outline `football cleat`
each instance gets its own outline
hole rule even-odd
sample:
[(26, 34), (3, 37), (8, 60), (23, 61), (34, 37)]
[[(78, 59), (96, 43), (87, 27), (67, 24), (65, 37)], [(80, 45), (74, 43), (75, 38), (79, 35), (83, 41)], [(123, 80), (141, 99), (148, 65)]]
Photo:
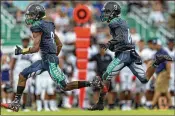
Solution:
[(101, 78), (98, 76), (97, 76), (93, 79), (94, 80), (90, 82), (91, 86), (93, 87), (102, 88), (103, 85), (102, 82)]
[(5, 104), (1, 103), (1, 107), (5, 107), (3, 108), (9, 109), (13, 111), (18, 112), (20, 107), (20, 104), (18, 100), (15, 100), (11, 103), (7, 103)]
[(98, 103), (94, 105), (91, 107), (87, 109), (91, 111), (100, 110), (104, 110), (104, 104), (102, 103)]

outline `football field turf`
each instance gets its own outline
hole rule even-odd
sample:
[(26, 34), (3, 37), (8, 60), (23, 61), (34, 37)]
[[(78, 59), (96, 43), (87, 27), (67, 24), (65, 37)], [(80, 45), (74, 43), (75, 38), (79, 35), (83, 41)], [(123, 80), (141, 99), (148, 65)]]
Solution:
[(7, 112), (6, 109), (1, 109), (1, 115), (70, 115), (74, 116), (81, 115), (135, 115), (133, 116), (138, 115), (138, 116), (141, 115), (150, 115), (154, 116), (157, 115), (161, 115), (165, 116), (170, 115), (174, 116), (175, 115), (175, 111), (173, 110), (147, 110), (143, 109), (127, 111), (122, 111), (117, 109), (115, 110), (110, 111), (106, 109), (103, 111), (89, 111), (78, 109), (72, 108), (74, 109), (60, 109), (59, 111), (53, 112), (52, 111), (50, 112), (43, 111), (39, 112), (34, 111), (26, 112), (18, 111), (20, 112)]

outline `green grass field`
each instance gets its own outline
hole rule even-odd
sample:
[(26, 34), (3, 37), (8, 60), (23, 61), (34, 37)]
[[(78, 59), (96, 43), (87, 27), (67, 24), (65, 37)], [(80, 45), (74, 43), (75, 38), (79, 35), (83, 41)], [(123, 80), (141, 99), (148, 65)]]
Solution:
[(106, 109), (103, 111), (89, 111), (78, 109), (60, 109), (59, 111), (55, 112), (48, 112), (44, 111), (38, 112), (34, 111), (26, 112), (18, 111), (20, 112), (7, 112), (6, 109), (1, 109), (1, 115), (139, 115), (137, 116), (142, 115), (150, 115), (154, 116), (157, 115), (161, 115), (165, 116), (170, 115), (175, 116), (175, 111), (173, 110), (147, 110), (143, 109), (127, 111), (122, 111), (117, 109), (115, 110), (110, 111)]

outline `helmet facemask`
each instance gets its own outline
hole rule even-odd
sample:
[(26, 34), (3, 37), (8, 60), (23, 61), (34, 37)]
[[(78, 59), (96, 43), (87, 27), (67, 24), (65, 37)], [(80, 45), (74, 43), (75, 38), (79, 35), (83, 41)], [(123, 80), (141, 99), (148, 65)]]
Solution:
[(104, 22), (108, 20), (109, 20), (109, 15), (110, 17), (111, 11), (109, 9), (105, 9), (103, 10), (102, 8), (100, 19), (101, 17), (101, 21)]
[(111, 18), (113, 18), (114, 14), (114, 11), (110, 11), (109, 9), (104, 9), (106, 10), (102, 10), (102, 13), (100, 17), (102, 22), (106, 22), (104, 21), (110, 22)]
[(33, 24), (36, 20), (36, 15), (32, 13), (26, 13), (25, 16), (26, 17), (25, 21), (27, 25), (29, 25)]
[(115, 2), (108, 2), (106, 3), (105, 3), (101, 11), (101, 16), (100, 17), (102, 22), (106, 21), (107, 22), (109, 23), (113, 18), (118, 17), (118, 16), (120, 13), (120, 6)]
[(32, 24), (36, 21), (40, 20), (45, 17), (45, 8), (40, 5), (36, 4), (31, 5), (29, 6), (25, 15), (25, 19), (26, 17), (25, 21), (27, 25), (31, 25)]

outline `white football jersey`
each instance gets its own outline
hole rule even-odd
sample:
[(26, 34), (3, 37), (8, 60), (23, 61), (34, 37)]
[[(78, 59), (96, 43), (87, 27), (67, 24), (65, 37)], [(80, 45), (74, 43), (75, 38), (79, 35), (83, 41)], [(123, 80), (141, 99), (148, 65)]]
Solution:
[(37, 60), (41, 60), (41, 56), (40, 52), (36, 52), (38, 53), (34, 53), (31, 59), (33, 61), (31, 62), (36, 62)]
[(157, 52), (148, 48), (144, 48), (139, 54), (140, 55), (142, 60), (144, 61), (153, 59), (153, 58), (155, 54)]
[(175, 48), (171, 51), (170, 49), (166, 47), (167, 48), (164, 48), (169, 55), (174, 59), (175, 59)]
[(33, 55), (32, 54), (28, 54), (24, 55), (20, 54), (22, 55), (13, 55), (13, 58), (17, 59), (16, 60), (16, 64), (14, 70), (14, 72), (20, 72), (24, 69), (31, 65), (32, 63), (32, 57)]

